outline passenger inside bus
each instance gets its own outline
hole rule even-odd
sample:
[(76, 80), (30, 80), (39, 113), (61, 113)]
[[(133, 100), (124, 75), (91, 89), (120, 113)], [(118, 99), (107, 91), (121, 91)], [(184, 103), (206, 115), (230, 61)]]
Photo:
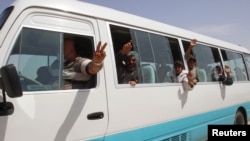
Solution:
[(35, 80), (43, 84), (44, 85), (50, 85), (52, 82), (52, 76), (50, 72), (49, 73), (49, 68), (46, 66), (40, 66), (42, 67), (38, 68), (37, 73), (37, 78)]
[[(50, 66), (42, 66), (38, 68), (37, 72), (37, 76), (35, 80), (46, 86), (42, 88), (50, 89), (54, 89), (52, 90), (58, 89), (59, 85), (59, 79), (58, 81), (57, 77), (54, 76), (52, 71), (54, 70), (51, 70)], [(57, 65), (59, 62), (57, 61), (54, 63), (58, 63), (53, 65)]]
[(199, 82), (198, 73), (198, 68), (196, 66), (196, 59), (194, 55), (195, 54), (191, 54), (192, 50), (196, 45), (197, 44), (197, 40), (196, 39), (192, 39), (188, 48), (185, 53), (185, 57), (187, 61), (189, 71), (192, 73), (192, 78), (194, 83), (197, 84), (195, 83)]
[(138, 56), (137, 52), (133, 51), (132, 50), (133, 46), (132, 45), (132, 40), (123, 45), (122, 49), (118, 52), (116, 54), (116, 63), (118, 79), (118, 83), (121, 84), (130, 84), (131, 86), (135, 86), (138, 82), (138, 70), (137, 68)]
[(223, 83), (221, 84), (228, 85), (232, 85), (233, 83), (233, 79), (231, 74), (231, 70), (229, 66), (225, 65), (224, 70), (226, 74), (224, 74), (222, 69), (220, 65), (216, 65), (214, 69), (214, 72), (212, 74), (212, 81), (219, 81)]
[(195, 83), (192, 78), (192, 73), (190, 71), (184, 70), (184, 66), (182, 62), (180, 60), (176, 60), (174, 64), (175, 74), (174, 76), (170, 76), (173, 82), (182, 83), (184, 90), (192, 90), (195, 84)]
[(94, 53), (92, 57), (92, 60), (87, 58), (81, 57), (77, 55), (75, 48), (74, 40), (71, 38), (66, 38), (64, 41), (64, 55), (65, 61), (63, 73), (64, 85), (64, 89), (71, 89), (77, 87), (81, 81), (86, 81), (90, 80), (91, 76), (97, 73), (102, 69), (103, 65), (103, 60), (105, 59), (106, 55), (105, 50), (104, 52), (105, 47), (106, 49), (107, 43), (101, 44), (101, 40), (99, 42)]

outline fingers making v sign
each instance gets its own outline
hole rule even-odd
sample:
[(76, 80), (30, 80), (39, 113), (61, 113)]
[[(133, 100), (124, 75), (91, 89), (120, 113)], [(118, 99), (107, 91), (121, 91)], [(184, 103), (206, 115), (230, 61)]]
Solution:
[(102, 63), (105, 57), (106, 57), (106, 53), (104, 49), (106, 48), (107, 44), (108, 43), (105, 43), (102, 45), (101, 41), (99, 41), (95, 52), (94, 52), (92, 60), (94, 61), (92, 62), (98, 63)]

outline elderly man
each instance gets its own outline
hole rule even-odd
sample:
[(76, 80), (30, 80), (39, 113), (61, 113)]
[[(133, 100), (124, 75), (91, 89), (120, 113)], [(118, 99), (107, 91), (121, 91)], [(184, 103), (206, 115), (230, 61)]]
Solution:
[(137, 67), (138, 55), (135, 51), (131, 51), (132, 49), (132, 41), (127, 42), (129, 43), (124, 44), (122, 49), (116, 54), (117, 71), (118, 73), (118, 83), (123, 84), (130, 84), (131, 86), (135, 86), (138, 81), (138, 72)]

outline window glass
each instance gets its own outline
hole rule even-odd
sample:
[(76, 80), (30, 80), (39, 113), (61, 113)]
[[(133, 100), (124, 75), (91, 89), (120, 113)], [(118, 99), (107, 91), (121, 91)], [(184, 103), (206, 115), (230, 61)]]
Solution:
[(152, 49), (152, 43), (150, 39), (150, 34), (145, 32), (135, 30), (131, 30), (134, 32), (132, 32), (133, 36), (132, 37), (134, 42), (133, 42), (140, 55), (140, 59), (142, 59), (139, 61), (146, 62), (154, 62), (154, 57)]
[[(197, 72), (199, 80), (199, 82), (208, 82), (215, 81), (213, 78), (214, 69), (216, 65), (220, 65), (221, 67), (221, 61), (218, 49), (214, 47), (212, 47), (205, 45), (201, 44), (197, 44), (192, 50), (193, 57), (194, 55), (196, 59)], [(186, 41), (182, 41), (184, 48), (185, 52), (188, 48), (190, 43)]]
[(54, 70), (49, 67), (54, 61), (60, 59), (60, 41), (61, 35), (60, 33), (41, 30), (26, 28), (24, 28), (21, 32), (14, 46), (14, 48), (8, 60), (8, 64), (14, 64), (16, 67), (19, 74), (23, 90), (26, 91), (32, 91), (47, 90), (60, 89), (61, 82), (59, 78), (60, 74), (59, 67)]
[(173, 58), (172, 53), (175, 54), (175, 59), (177, 58), (181, 60), (181, 55), (179, 46), (178, 41), (177, 39), (167, 37), (151, 33), (144, 32), (135, 30), (133, 30), (133, 36), (132, 36), (136, 42), (136, 46), (141, 60), (140, 65), (142, 77), (142, 82), (145, 83), (155, 83), (172, 82), (168, 73), (173, 73), (173, 66), (174, 62)]
[(140, 72), (139, 82), (144, 83), (156, 83), (155, 65), (155, 61), (154, 54), (152, 48), (152, 43), (150, 39), (150, 34), (149, 33), (136, 30), (131, 30), (132, 32), (132, 38), (134, 42), (135, 48), (139, 54), (139, 58), (138, 68), (140, 69), (139, 73)]
[(247, 72), (244, 64), (242, 55), (238, 53), (226, 50), (223, 50), (221, 51), (222, 53), (224, 64), (229, 66), (231, 70), (234, 81), (246, 81), (247, 79)]
[[(120, 84), (128, 84), (130, 80), (131, 81), (135, 81), (138, 83), (142, 83), (138, 81), (141, 80), (140, 72), (139, 67), (140, 61), (137, 48), (136, 45), (136, 40), (132, 40), (131, 33), (130, 29), (118, 26), (112, 25), (110, 25), (111, 34), (113, 45), (115, 61), (117, 63), (115, 63), (117, 75), (117, 82)], [(123, 48), (125, 44), (129, 44), (129, 48), (124, 50), (127, 52), (128, 55), (124, 54)], [(131, 53), (128, 54), (128, 51), (129, 52)], [(125, 67), (128, 66), (130, 67)]]
[(250, 79), (249, 80), (250, 77), (250, 55), (249, 54), (245, 54), (243, 55), (244, 59), (246, 68), (246, 70), (248, 73), (247, 72), (248, 78), (249, 81)]
[[(152, 46), (154, 54), (155, 60), (156, 71), (157, 81), (158, 83), (171, 82), (172, 82), (168, 73), (173, 73), (174, 69), (173, 70), (173, 65), (174, 63), (172, 53), (174, 54), (172, 49), (174, 48), (177, 50), (180, 48), (175, 46), (177, 45), (177, 46), (179, 45), (177, 39), (170, 38), (158, 35), (152, 34), (151, 33)], [(178, 56), (177, 54), (176, 56)], [(179, 55), (180, 57), (180, 54)]]
[[(14, 64), (16, 67), (20, 77), (21, 84), (24, 91), (31, 91), (54, 90), (58, 90), (63, 89), (64, 82), (62, 78), (62, 69), (64, 68), (63, 49), (63, 40), (65, 35), (64, 33), (35, 29), (27, 28), (23, 28), (19, 35), (19, 36), (15, 43), (14, 47), (8, 60), (8, 64)], [(83, 56), (89, 59), (92, 55), (93, 46), (93, 42), (92, 38), (88, 37), (77, 36), (72, 36), (75, 42), (77, 52), (79, 56)], [(88, 45), (89, 47), (83, 46)], [(86, 88), (85, 86), (81, 88)]]
[(126, 61), (120, 61), (125, 57), (116, 57), (122, 49), (123, 45), (127, 43), (128, 41), (132, 40), (133, 44), (132, 52), (133, 50), (138, 54), (137, 67), (136, 75), (138, 76), (138, 83), (155, 83), (172, 82), (167, 78), (167, 73), (171, 71), (172, 72), (174, 59), (173, 58), (172, 53), (175, 54), (175, 57), (180, 59), (181, 55), (179, 45), (177, 39), (167, 37), (155, 34), (137, 30), (120, 27), (118, 26), (110, 25), (111, 30), (111, 34), (114, 47), (114, 50), (116, 58), (117, 71), (118, 83), (123, 84), (127, 84), (129, 80), (128, 78), (126, 81), (121, 81), (122, 76), (124, 76), (122, 80), (124, 80), (125, 76), (124, 72), (132, 75), (132, 73), (124, 71), (120, 71), (123, 66), (125, 68)]
[(13, 10), (14, 8), (14, 6), (13, 6), (6, 8), (0, 15), (0, 30), (1, 30), (5, 22), (6, 21)]

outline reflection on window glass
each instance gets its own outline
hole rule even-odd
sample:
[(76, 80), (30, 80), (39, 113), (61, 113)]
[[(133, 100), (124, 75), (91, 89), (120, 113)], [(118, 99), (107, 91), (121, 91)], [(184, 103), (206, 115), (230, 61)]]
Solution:
[(244, 59), (247, 73), (248, 76), (248, 80), (250, 80), (250, 55), (248, 54), (244, 54)]
[(222, 53), (224, 64), (229, 66), (231, 70), (234, 81), (247, 81), (247, 71), (244, 64), (242, 55), (238, 53), (230, 51), (222, 50)]
[(23, 90), (26, 91), (52, 90), (60, 89), (61, 82), (59, 78), (60, 76), (59, 65), (53, 68), (49, 67), (53, 62), (60, 59), (60, 33), (41, 30), (34, 29), (24, 28), (21, 32), (15, 44), (11, 54), (8, 61), (8, 64), (14, 64), (16, 67), (19, 74)]
[(0, 15), (0, 30), (1, 30), (4, 24), (8, 18), (14, 8), (14, 6), (13, 6), (6, 8)]

